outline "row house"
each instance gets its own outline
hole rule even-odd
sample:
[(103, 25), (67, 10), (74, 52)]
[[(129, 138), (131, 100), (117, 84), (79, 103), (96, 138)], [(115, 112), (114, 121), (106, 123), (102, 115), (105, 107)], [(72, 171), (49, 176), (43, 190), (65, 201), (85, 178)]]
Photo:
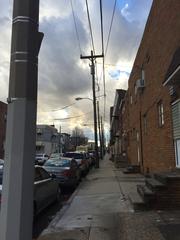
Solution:
[(158, 0), (153, 2), (142, 40), (130, 75), (128, 89), (124, 99), (124, 105), (121, 112), (122, 118), (121, 131), (126, 142), (124, 147), (130, 164), (139, 165), (144, 173), (164, 171), (171, 171), (176, 168), (180, 167), (180, 100), (179, 96), (180, 76), (180, 18), (179, 14), (180, 10), (180, 1), (173, 0), (172, 2), (168, 1)]
[[(151, 9), (140, 45), (134, 63), (129, 79), (128, 88), (123, 100), (123, 107), (113, 105), (113, 108), (118, 109), (118, 115), (122, 115), (119, 121), (119, 127), (118, 131), (121, 132), (121, 148), (126, 154), (129, 165), (138, 165), (142, 173), (155, 177), (154, 181), (147, 179), (147, 186), (138, 186), (138, 191), (141, 196), (145, 196), (147, 192), (151, 194), (151, 198), (156, 200), (156, 207), (161, 208), (164, 206), (169, 207), (176, 206), (180, 208), (180, 196), (179, 192), (180, 182), (180, 178), (178, 169), (180, 168), (180, 13), (180, 0), (167, 1), (161, 0), (154, 0)], [(113, 110), (111, 124), (113, 124), (112, 118), (116, 110)], [(166, 188), (160, 189), (166, 183)], [(155, 194), (158, 185), (159, 192)], [(150, 189), (145, 189), (150, 186)]]
[(120, 158), (122, 154), (122, 145), (123, 147), (122, 140), (122, 131), (121, 133), (122, 125), (122, 116), (121, 111), (124, 103), (123, 102), (126, 92), (126, 90), (121, 89), (117, 89), (115, 95), (114, 106), (110, 108), (110, 141), (111, 155), (111, 159), (117, 163)]

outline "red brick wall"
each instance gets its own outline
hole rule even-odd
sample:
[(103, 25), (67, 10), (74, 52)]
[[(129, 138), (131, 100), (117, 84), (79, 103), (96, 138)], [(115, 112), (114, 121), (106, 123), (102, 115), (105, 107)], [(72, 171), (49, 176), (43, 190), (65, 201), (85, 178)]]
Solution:
[(6, 124), (6, 120), (7, 108), (7, 104), (6, 104), (2, 102), (0, 102), (0, 159), (3, 159), (4, 157), (4, 144), (5, 138)]
[[(133, 164), (137, 164), (137, 147), (139, 144), (140, 152), (140, 163), (144, 172), (150, 171), (151, 172), (165, 171), (175, 168), (175, 161), (172, 130), (171, 99), (168, 88), (162, 85), (168, 68), (171, 62), (174, 52), (180, 45), (180, 0), (154, 0), (151, 11), (149, 16), (141, 43), (135, 60), (133, 69), (129, 79), (128, 100), (128, 106), (125, 111), (124, 116), (128, 115), (129, 123), (124, 125), (125, 130), (129, 132), (129, 146), (127, 149), (128, 159)], [(142, 65), (144, 65), (145, 75), (145, 83), (146, 87), (142, 93), (135, 95), (134, 90), (135, 81), (140, 78), (140, 69)], [(158, 114), (157, 105), (159, 101), (162, 101), (164, 108), (164, 113), (165, 123), (163, 127), (158, 127)], [(147, 134), (144, 133), (143, 115), (147, 114)], [(135, 134), (133, 134), (133, 130), (139, 132), (139, 143), (137, 140)], [(130, 94), (133, 98), (133, 104), (130, 103)], [(142, 124), (142, 132), (140, 129), (140, 117)]]

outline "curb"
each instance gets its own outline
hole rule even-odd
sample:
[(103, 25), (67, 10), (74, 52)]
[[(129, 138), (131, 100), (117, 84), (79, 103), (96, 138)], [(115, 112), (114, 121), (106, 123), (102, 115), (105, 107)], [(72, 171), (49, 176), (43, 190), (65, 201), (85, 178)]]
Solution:
[(74, 198), (77, 194), (79, 190), (81, 185), (82, 185), (82, 181), (77, 188), (73, 193), (66, 203), (63, 206), (60, 210), (60, 211), (56, 213), (56, 215), (53, 219), (49, 224), (47, 228), (43, 230), (39, 237), (38, 238), (38, 239), (42, 236), (48, 233), (53, 232), (53, 231), (55, 228), (56, 223), (63, 217), (65, 213), (68, 209), (72, 202)]

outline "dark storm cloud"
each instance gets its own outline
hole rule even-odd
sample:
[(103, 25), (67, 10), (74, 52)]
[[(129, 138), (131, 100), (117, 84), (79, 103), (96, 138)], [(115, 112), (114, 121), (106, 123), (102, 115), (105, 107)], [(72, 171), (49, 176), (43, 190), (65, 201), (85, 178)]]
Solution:
[[(40, 94), (54, 95), (54, 101), (63, 102), (61, 103), (67, 104), (69, 100), (75, 95), (87, 91), (90, 87), (91, 83), (89, 75), (89, 69), (83, 69), (80, 65), (82, 60), (80, 60), (80, 53), (79, 51), (73, 23), (71, 18), (63, 18), (65, 19), (51, 17), (41, 23), (41, 31), (43, 31), (45, 35), (42, 46), (41, 50), (40, 59), (40, 63), (39, 88)], [(81, 42), (82, 46), (86, 47), (86, 33), (81, 22), (78, 20), (78, 24), (81, 36)]]
[[(55, 109), (72, 103), (77, 96), (92, 97), (91, 81), (91, 77), (88, 64), (88, 60), (82, 61), (79, 57), (80, 54), (76, 37), (74, 25), (69, 0), (42, 0), (40, 11), (40, 29), (45, 35), (40, 52), (39, 63), (39, 91), (38, 95), (39, 105), (39, 115), (43, 116), (41, 119), (51, 118), (45, 110)], [(106, 63), (119, 64), (121, 61), (129, 66), (133, 63), (142, 35), (145, 23), (152, 1), (153, 0), (122, 0), (117, 2), (118, 4), (116, 10), (106, 59)], [(0, 11), (1, 18), (0, 21), (0, 29), (1, 33), (0, 42), (0, 61), (1, 65), (0, 70), (0, 83), (2, 92), (0, 96), (0, 99), (6, 99), (8, 86), (10, 43), (12, 0), (2, 0)], [(91, 49), (87, 18), (84, 0), (73, 1), (81, 44), (83, 54), (89, 54)], [(113, 104), (115, 89), (126, 87), (128, 76), (122, 71), (129, 71), (130, 67), (124, 68), (121, 66), (111, 68), (114, 73), (120, 72), (119, 80), (115, 81), (108, 75), (111, 69), (107, 68), (106, 81), (107, 99), (106, 112), (109, 113), (109, 106)], [(99, 1), (95, 0), (89, 0), (89, 6), (95, 45), (97, 55), (101, 53), (100, 24), (99, 5)], [(105, 47), (107, 40), (112, 13), (114, 1), (107, 0), (103, 0), (104, 33)], [(68, 109), (68, 116), (84, 113), (91, 109), (90, 102), (86, 101), (82, 101)], [(101, 91), (99, 94), (103, 93), (103, 82), (101, 79)], [(83, 121), (89, 122), (88, 116), (83, 118)], [(103, 103), (100, 111), (103, 113)], [(110, 120), (107, 114), (107, 122)], [(74, 123), (77, 123), (75, 118)]]

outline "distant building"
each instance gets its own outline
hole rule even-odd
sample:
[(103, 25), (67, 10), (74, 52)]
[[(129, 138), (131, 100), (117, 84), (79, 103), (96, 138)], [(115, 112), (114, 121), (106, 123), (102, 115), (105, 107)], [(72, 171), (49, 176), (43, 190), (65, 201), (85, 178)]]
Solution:
[(72, 151), (70, 150), (72, 150), (71, 137), (70, 138), (71, 135), (67, 133), (63, 133), (61, 134), (62, 142), (61, 140), (62, 144), (62, 152)]
[(121, 110), (124, 103), (124, 99), (126, 92), (126, 90), (121, 89), (117, 89), (116, 91), (114, 103), (114, 106), (110, 108), (110, 141), (111, 155), (111, 159), (115, 161), (117, 161), (116, 160), (122, 152), (121, 146), (122, 144), (122, 135), (121, 131), (122, 123), (122, 119)]
[(7, 110), (7, 104), (3, 102), (0, 102), (0, 159), (4, 159), (4, 151), (5, 149), (4, 150), (5, 143), (6, 127)]
[(83, 136), (71, 136), (71, 143), (73, 147), (74, 151), (75, 150), (77, 146), (84, 145), (86, 145), (88, 142), (88, 138)]
[(60, 141), (59, 135), (57, 130), (54, 126), (44, 125), (37, 125), (36, 130), (36, 153), (45, 153), (49, 155), (54, 152), (58, 152), (59, 146), (59, 139)]

